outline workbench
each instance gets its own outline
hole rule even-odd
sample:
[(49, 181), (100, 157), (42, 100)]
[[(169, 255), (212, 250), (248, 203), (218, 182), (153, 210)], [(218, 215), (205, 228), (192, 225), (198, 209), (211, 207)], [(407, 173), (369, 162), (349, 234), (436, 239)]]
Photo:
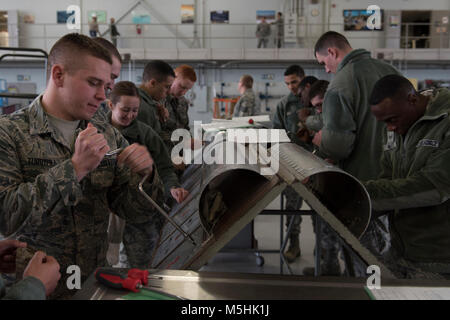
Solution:
[[(182, 297), (189, 300), (337, 300), (371, 300), (365, 289), (366, 278), (326, 277), (316, 277), (281, 275), (265, 274), (254, 274), (223, 272), (214, 272), (182, 270), (154, 270), (149, 270), (150, 274), (149, 281), (150, 288), (173, 295)], [(108, 288), (97, 282), (93, 274), (83, 285), (81, 290), (72, 298), (78, 300), (113, 300), (120, 299), (129, 292)], [(450, 281), (382, 279), (381, 286), (412, 286), (445, 287), (450, 288)], [(126, 274), (127, 269), (117, 269)]]

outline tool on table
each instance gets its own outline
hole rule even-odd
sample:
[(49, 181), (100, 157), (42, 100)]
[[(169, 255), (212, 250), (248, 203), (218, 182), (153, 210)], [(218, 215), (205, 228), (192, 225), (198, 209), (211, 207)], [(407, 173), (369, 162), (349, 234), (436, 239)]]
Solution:
[(128, 271), (128, 277), (132, 278), (139, 279), (143, 285), (148, 285), (148, 282), (149, 274), (148, 270), (144, 270), (135, 268), (133, 268)]
[(107, 268), (98, 268), (95, 272), (95, 277), (97, 281), (111, 288), (118, 289), (124, 289), (129, 290), (134, 292), (138, 292), (142, 284), (140, 279), (134, 278), (129, 277), (125, 276), (118, 272)]
[(143, 285), (141, 279), (145, 281), (144, 283), (148, 284), (148, 280), (149, 274), (147, 270), (135, 269), (130, 269), (128, 272), (128, 276), (126, 276), (117, 271), (113, 270), (110, 268), (98, 268), (95, 272), (95, 277), (97, 281), (106, 286), (111, 288), (118, 289), (125, 289), (134, 292), (139, 292), (140, 289), (144, 289), (149, 291), (155, 293), (165, 296), (167, 298), (178, 299), (184, 300), (184, 298), (163, 292), (159, 290), (151, 289)]

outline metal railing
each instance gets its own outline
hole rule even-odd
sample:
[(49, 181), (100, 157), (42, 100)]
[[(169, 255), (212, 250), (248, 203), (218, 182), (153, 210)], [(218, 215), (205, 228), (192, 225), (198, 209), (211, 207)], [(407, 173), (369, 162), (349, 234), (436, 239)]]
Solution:
[[(136, 24), (118, 24), (117, 27), (121, 35), (118, 39), (118, 48), (141, 49), (152, 49), (211, 48), (215, 49), (238, 48), (256, 48), (257, 44), (255, 33), (257, 24), (253, 23), (231, 24), (153, 24), (139, 25), (142, 32), (138, 33)], [(322, 33), (328, 30), (335, 30), (343, 33), (354, 47), (364, 47), (368, 49), (386, 48), (389, 42), (388, 48), (410, 49), (427, 48), (445, 49), (449, 48), (450, 36), (448, 24), (406, 23), (396, 26), (400, 32), (396, 35), (386, 35), (386, 30), (380, 31), (354, 31), (348, 32), (344, 31), (344, 24), (310, 24), (298, 24), (295, 28), (297, 35), (291, 38), (286, 34), (283, 38), (284, 48), (312, 48)], [(19, 35), (16, 39), (10, 35), (8, 40), (11, 44), (17, 39), (20, 47), (41, 48), (47, 52), (62, 35), (72, 32), (80, 32), (84, 34), (89, 34), (88, 24), (82, 24), (81, 30), (69, 30), (65, 24), (33, 24), (21, 23), (17, 26)], [(429, 31), (435, 31), (431, 35), (417, 36), (411, 35), (410, 30), (416, 26), (429, 26)], [(276, 48), (277, 34), (276, 26), (272, 26), (272, 31), (269, 40), (269, 48)], [(100, 32), (104, 32), (109, 28), (109, 24), (99, 24)], [(9, 28), (15, 28), (13, 24), (8, 24)], [(110, 39), (109, 33), (104, 37)], [(0, 37), (0, 45), (4, 38)], [(436, 29), (442, 32), (436, 33)]]

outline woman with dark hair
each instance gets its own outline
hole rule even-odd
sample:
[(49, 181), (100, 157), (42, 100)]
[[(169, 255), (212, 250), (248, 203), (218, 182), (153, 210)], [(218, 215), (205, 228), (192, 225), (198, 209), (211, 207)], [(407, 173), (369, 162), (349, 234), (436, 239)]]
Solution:
[(139, 93), (137, 88), (132, 82), (126, 81), (116, 83), (110, 95), (109, 105), (110, 111), (107, 118), (112, 125), (117, 128), (130, 144), (137, 143), (146, 146), (155, 162), (156, 167), (164, 183), (165, 187), (166, 197), (170, 194), (177, 202), (182, 202), (187, 195), (187, 191), (179, 187), (178, 179), (176, 175), (168, 152), (161, 138), (151, 127), (136, 119), (139, 110), (140, 102)]
[[(140, 102), (139, 92), (135, 84), (126, 80), (116, 83), (110, 94), (110, 100), (108, 100), (108, 106), (110, 110), (106, 116), (108, 121), (121, 133), (130, 144), (137, 143), (146, 146), (154, 162), (157, 172), (163, 181), (165, 194), (164, 198), (167, 200), (175, 199), (178, 203), (182, 202), (189, 194), (187, 190), (181, 188), (171, 160), (165, 145), (161, 138), (151, 127), (136, 119), (139, 110)], [(117, 264), (118, 260), (119, 245), (122, 240), (128, 256), (129, 253), (127, 249), (129, 243), (135, 242), (134, 235), (134, 230), (135, 226), (132, 224), (125, 224), (125, 221), (111, 214), (110, 221), (110, 227), (108, 231), (108, 240), (110, 244), (110, 248), (108, 251), (108, 261), (112, 264)], [(163, 217), (155, 222), (155, 231), (154, 248), (163, 224)]]

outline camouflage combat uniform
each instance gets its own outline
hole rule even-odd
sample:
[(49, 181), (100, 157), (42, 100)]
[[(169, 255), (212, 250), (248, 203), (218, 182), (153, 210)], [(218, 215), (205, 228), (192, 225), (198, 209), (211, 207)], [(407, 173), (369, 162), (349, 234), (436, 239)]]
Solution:
[[(371, 58), (369, 52), (363, 49), (356, 49), (347, 54), (338, 66), (336, 75), (329, 85), (323, 101), (323, 120), (322, 139), (320, 147), (321, 153), (338, 162), (339, 167), (360, 180), (376, 179), (380, 172), (380, 160), (382, 152), (382, 136), (385, 129), (385, 124), (377, 121), (371, 113), (369, 102), (369, 97), (376, 82), (383, 77), (390, 74), (400, 74), (395, 68), (384, 62)], [(361, 242), (374, 254), (379, 257), (389, 248), (389, 234), (387, 230), (387, 220), (383, 217), (372, 219), (366, 232), (361, 238)], [(349, 273), (361, 276), (366, 276), (365, 267), (361, 265), (354, 265), (358, 270)]]
[(184, 97), (177, 98), (176, 96), (168, 95), (166, 99), (164, 104), (165, 108), (169, 111), (169, 117), (166, 121), (161, 124), (162, 130), (160, 135), (164, 142), (166, 146), (169, 153), (170, 154), (173, 148), (176, 143), (172, 142), (171, 139), (172, 133), (177, 129), (183, 129), (190, 130), (189, 123), (188, 111), (189, 107), (189, 101)]
[(432, 273), (450, 277), (450, 132), (450, 91), (446, 89), (438, 89), (433, 92), (424, 115), (411, 126), (406, 135), (401, 136), (393, 132), (387, 132), (381, 164), (382, 172), (379, 179), (366, 182), (365, 185), (372, 199), (374, 209), (378, 211), (390, 211), (389, 215), (390, 229), (392, 240), (392, 249), (388, 257), (387, 265), (402, 276), (408, 278), (417, 277), (416, 272), (422, 277), (423, 272)]
[(255, 33), (256, 37), (257, 37), (258, 41), (257, 47), (259, 48), (262, 46), (261, 45), (265, 48), (266, 48), (268, 43), (268, 39), (271, 33), (271, 26), (266, 22), (262, 22), (257, 25), (257, 29)]
[[(320, 264), (321, 266), (320, 271), (320, 275), (336, 276), (343, 275), (338, 260), (339, 253), (342, 249), (341, 241), (334, 230), (324, 221), (320, 220), (320, 245), (321, 251)], [(322, 113), (315, 113), (307, 117), (305, 124), (308, 129), (318, 133), (323, 127)], [(318, 236), (317, 228), (319, 227), (316, 223), (316, 219), (321, 219), (320, 216), (315, 216), (312, 219), (314, 230)], [(323, 158), (323, 154), (321, 154), (318, 147), (314, 146), (316, 156)]]
[(140, 105), (138, 114), (137, 119), (141, 121), (149, 126), (160, 135), (161, 133), (161, 125), (158, 113), (158, 106), (160, 103), (152, 98), (145, 89), (141, 87), (142, 88), (138, 88), (139, 93), (140, 97)]
[(284, 27), (285, 27), (283, 18), (280, 18), (273, 22), (276, 28), (276, 42), (277, 48), (279, 48), (283, 47), (284, 43)]
[[(0, 232), (8, 236), (14, 234), (17, 239), (28, 243), (28, 250), (41, 250), (54, 257), (60, 263), (62, 278), (57, 287), (65, 294), (69, 293), (65, 286), (66, 268), (71, 265), (78, 265), (81, 270), (81, 280), (83, 281), (99, 266), (106, 265), (107, 233), (109, 209), (136, 226), (136, 230), (132, 261), (135, 266), (146, 267), (151, 259), (151, 249), (159, 237), (152, 228), (152, 222), (156, 214), (148, 203), (137, 191), (137, 186), (142, 178), (125, 167), (119, 168), (116, 162), (116, 156), (105, 157), (96, 169), (91, 172), (78, 183), (71, 159), (74, 152), (74, 143), (69, 146), (58, 130), (52, 126), (41, 104), (41, 95), (31, 105), (11, 115), (0, 119)], [(104, 121), (93, 118), (90, 122), (102, 133), (111, 149), (128, 146), (127, 142), (119, 132)], [(154, 171), (151, 182), (144, 185), (146, 192), (158, 198), (162, 191), (160, 187), (158, 174)], [(88, 121), (80, 121), (74, 137), (87, 126)]]
[(244, 94), (242, 95), (238, 101), (235, 106), (234, 112), (234, 116), (237, 117), (252, 116), (256, 114), (257, 114), (256, 105), (256, 97), (254, 91), (250, 88), (245, 90)]
[[(155, 163), (156, 169), (164, 185), (165, 196), (166, 202), (171, 202), (172, 198), (170, 191), (171, 189), (180, 187), (179, 182), (174, 170), (171, 159), (161, 138), (152, 128), (135, 119), (128, 127), (119, 129), (120, 133), (123, 135), (130, 145), (136, 143), (146, 146), (151, 156)], [(133, 224), (127, 224), (121, 219), (117, 217), (112, 217), (110, 223), (110, 227), (108, 231), (108, 236), (111, 243), (119, 243), (123, 240), (124, 247), (126, 252), (121, 259), (123, 263), (125, 255), (128, 256), (130, 239), (133, 239), (134, 229)], [(162, 226), (162, 215), (159, 219), (155, 220), (155, 230), (159, 233)], [(111, 124), (111, 110), (106, 116)]]
[(314, 132), (318, 132), (322, 129), (323, 125), (323, 118), (322, 113), (318, 113), (311, 115), (306, 118), (305, 124), (308, 129), (314, 131)]
[[(312, 152), (312, 146), (298, 139), (297, 134), (298, 128), (298, 110), (304, 107), (299, 97), (291, 93), (281, 99), (277, 105), (276, 111), (272, 119), (273, 129), (284, 129), (292, 142), (297, 144), (306, 149)], [(289, 186), (282, 192), (286, 199), (286, 203), (285, 210), (299, 210), (302, 205), (302, 200), (294, 189)], [(292, 239), (298, 237), (300, 232), (300, 226), (302, 219), (300, 215), (294, 216), (294, 222), (291, 231)], [(288, 226), (292, 216), (287, 216), (286, 226)]]

